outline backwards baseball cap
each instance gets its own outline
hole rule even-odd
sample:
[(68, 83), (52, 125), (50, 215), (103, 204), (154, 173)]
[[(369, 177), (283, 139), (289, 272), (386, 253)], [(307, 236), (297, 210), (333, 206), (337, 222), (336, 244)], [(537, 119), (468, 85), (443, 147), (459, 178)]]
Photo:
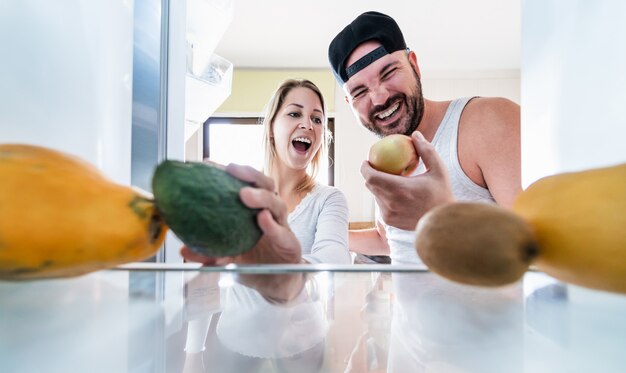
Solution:
[[(395, 21), (390, 17), (384, 14), (373, 11), (369, 11), (360, 15), (347, 26), (334, 38), (330, 44), (328, 53), (330, 65), (337, 80), (343, 84), (349, 80), (349, 78), (373, 62), (386, 55), (396, 51), (406, 49), (406, 45), (401, 30)], [(361, 58), (349, 66), (345, 66), (346, 60), (357, 46), (369, 40), (378, 40), (382, 45)]]

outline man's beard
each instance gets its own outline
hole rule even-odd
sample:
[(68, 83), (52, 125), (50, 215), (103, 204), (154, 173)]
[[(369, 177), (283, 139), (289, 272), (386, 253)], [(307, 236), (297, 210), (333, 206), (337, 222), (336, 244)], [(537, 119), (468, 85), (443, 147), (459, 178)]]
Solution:
[[(400, 133), (410, 136), (417, 128), (423, 116), (424, 110), (424, 101), (420, 79), (414, 69), (413, 74), (416, 82), (415, 87), (411, 89), (412, 93), (410, 97), (403, 94), (399, 94), (389, 98), (383, 105), (379, 105), (373, 108), (370, 112), (368, 121), (361, 120), (362, 125), (377, 136), (381, 138), (391, 134)], [(375, 125), (376, 120), (374, 113), (382, 112), (390, 107), (395, 102), (399, 99), (406, 105), (407, 111), (407, 115), (400, 118), (384, 128), (380, 128)]]

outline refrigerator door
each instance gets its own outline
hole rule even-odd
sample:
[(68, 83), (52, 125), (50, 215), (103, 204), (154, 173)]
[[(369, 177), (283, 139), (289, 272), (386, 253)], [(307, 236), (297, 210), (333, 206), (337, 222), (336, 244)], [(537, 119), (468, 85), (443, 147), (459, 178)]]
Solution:
[(132, 142), (131, 181), (134, 186), (150, 191), (152, 174), (157, 164), (165, 158), (166, 136), (166, 120), (165, 115), (166, 109), (167, 45), (166, 41), (167, 25), (167, 4), (163, 5), (161, 0), (136, 0), (134, 4), (134, 41), (133, 64), (132, 125)]

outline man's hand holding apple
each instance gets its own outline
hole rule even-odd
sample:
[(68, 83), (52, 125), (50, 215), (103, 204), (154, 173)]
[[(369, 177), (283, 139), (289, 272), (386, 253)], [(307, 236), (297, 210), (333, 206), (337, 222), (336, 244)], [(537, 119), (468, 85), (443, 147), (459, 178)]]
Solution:
[[(433, 207), (454, 201), (446, 168), (433, 146), (423, 136), (420, 132), (416, 131), (411, 136), (413, 149), (422, 159), (426, 168), (426, 172), (413, 176), (396, 175), (375, 169), (368, 161), (364, 161), (361, 168), (361, 173), (365, 179), (366, 186), (373, 194), (380, 209), (382, 217), (386, 224), (405, 230), (414, 230), (420, 217)], [(388, 152), (393, 153), (387, 156), (396, 159), (398, 163), (405, 162), (407, 164), (394, 164), (395, 168), (400, 170), (409, 169), (412, 158), (405, 145), (397, 141), (398, 147), (382, 146), (377, 143), (379, 148), (378, 152)], [(384, 158), (383, 154), (379, 154), (379, 158)], [(378, 142), (382, 142), (387, 138), (383, 138)]]

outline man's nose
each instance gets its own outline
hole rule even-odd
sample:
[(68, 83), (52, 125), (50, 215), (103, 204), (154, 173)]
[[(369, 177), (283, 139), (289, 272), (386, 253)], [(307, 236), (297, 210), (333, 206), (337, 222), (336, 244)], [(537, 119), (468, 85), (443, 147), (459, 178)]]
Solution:
[(370, 90), (370, 98), (374, 106), (383, 105), (386, 103), (389, 97), (389, 93), (387, 89), (382, 85), (379, 86)]

